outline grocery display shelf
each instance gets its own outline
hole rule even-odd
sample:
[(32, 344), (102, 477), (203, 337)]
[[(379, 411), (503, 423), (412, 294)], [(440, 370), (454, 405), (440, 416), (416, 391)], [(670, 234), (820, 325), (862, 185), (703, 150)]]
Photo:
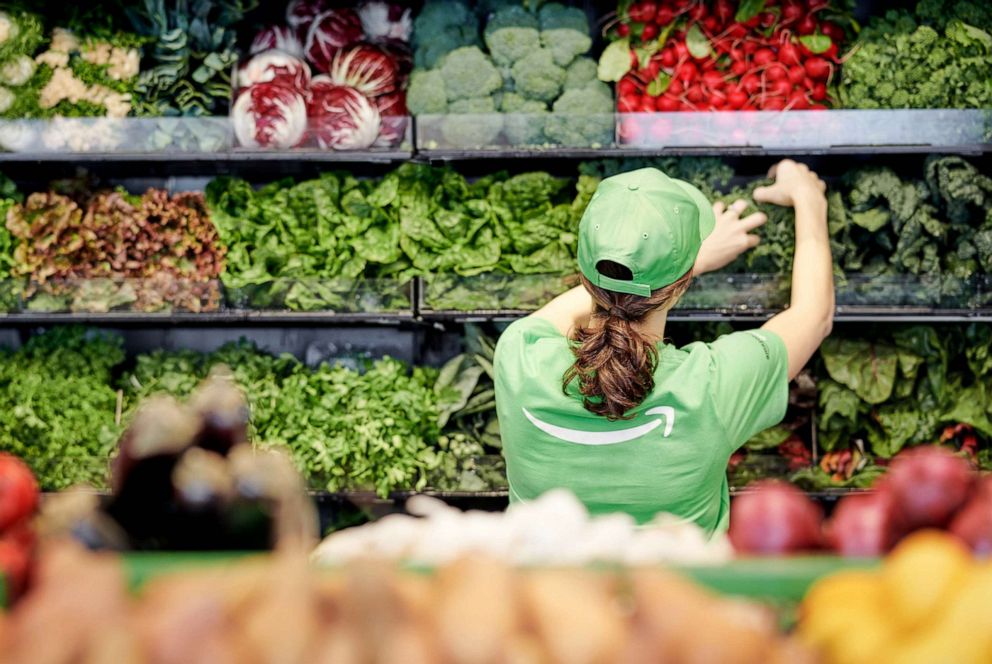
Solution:
[(223, 166), (249, 162), (255, 164), (260, 162), (271, 164), (298, 162), (357, 164), (374, 163), (390, 164), (411, 160), (414, 155), (413, 150), (329, 151), (310, 149), (280, 150), (261, 150), (231, 149), (217, 152), (160, 152), (150, 151), (130, 152), (126, 151), (86, 152), (0, 152), (0, 167), (7, 163), (41, 162), (83, 164), (87, 165), (105, 162), (146, 162), (176, 164), (187, 164), (208, 163)]
[(226, 310), (213, 312), (156, 312), (152, 313), (126, 312), (87, 313), (83, 312), (47, 313), (28, 312), (0, 314), (0, 327), (16, 327), (42, 325), (77, 324), (134, 326), (170, 326), (187, 325), (218, 326), (238, 326), (249, 325), (272, 326), (298, 325), (329, 326), (351, 324), (369, 324), (392, 325), (418, 322), (412, 311), (395, 313), (375, 312), (349, 312), (343, 313), (327, 312), (263, 311)]

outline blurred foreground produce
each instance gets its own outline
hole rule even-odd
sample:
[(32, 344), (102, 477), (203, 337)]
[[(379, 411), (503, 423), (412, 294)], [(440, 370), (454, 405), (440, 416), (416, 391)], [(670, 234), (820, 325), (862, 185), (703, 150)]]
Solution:
[(583, 505), (567, 490), (554, 490), (533, 501), (513, 505), (504, 513), (462, 512), (426, 496), (413, 496), (405, 506), (411, 515), (389, 515), (379, 521), (329, 535), (314, 551), (313, 558), (318, 563), (334, 566), (372, 556), (418, 565), (432, 566), (450, 563), (467, 555), (484, 555), (516, 565), (550, 566), (616, 563), (639, 565), (668, 562), (696, 565), (725, 563), (731, 556), (730, 544), (720, 534), (710, 540), (699, 527), (667, 515), (660, 515), (648, 525), (639, 528), (633, 518), (625, 514), (591, 517)]
[(91, 548), (187, 550), (245, 550), (266, 549), (282, 543), (296, 542), (298, 546), (308, 546), (316, 531), (316, 513), (289, 458), (273, 450), (254, 450), (248, 442), (248, 404), (231, 376), (216, 370), (182, 405), (171, 397), (159, 396), (143, 401), (122, 437), (112, 466), (111, 495), (103, 506), (98, 497), (82, 488), (53, 496), (46, 504), (38, 525), (42, 536), (73, 536)]
[(30, 521), (36, 510), (39, 499), (38, 485), (29, 468), (19, 458), (0, 452), (0, 571), (7, 600), (16, 599), (26, 588), (34, 558), (35, 533)]
[(943, 533), (927, 530), (914, 534), (898, 545), (879, 570), (841, 572), (818, 581), (809, 591), (801, 607), (801, 618), (797, 633), (802, 641), (822, 651), (826, 664), (869, 662), (901, 664), (947, 662), (958, 664), (985, 664), (992, 660), (992, 613), (988, 610), (992, 591), (992, 561), (975, 561), (959, 541)]
[(666, 661), (671, 663), (720, 662), (801, 664), (816, 661), (801, 645), (778, 634), (773, 614), (747, 602), (718, 598), (676, 575), (655, 569), (603, 572), (575, 569), (519, 571), (486, 557), (463, 558), (428, 575), (398, 569), (385, 563), (357, 563), (332, 571), (314, 571), (301, 556), (282, 554), (220, 568), (163, 576), (148, 583), (136, 597), (129, 594), (122, 564), (111, 554), (92, 554), (67, 545), (50, 547), (42, 557), (36, 587), (0, 625), (0, 650), (9, 664), (96, 662), (135, 664), (147, 662), (333, 662), (343, 664), (370, 662), (556, 662), (581, 663)]
[(780, 482), (758, 483), (752, 492), (737, 497), (732, 503), (730, 538), (738, 553), (773, 555), (817, 550), (825, 547), (843, 556), (858, 557), (883, 555), (906, 536), (923, 529), (946, 529), (979, 557), (992, 557), (992, 476), (980, 477), (965, 459), (937, 446), (921, 446), (901, 453), (893, 461), (887, 474), (876, 481), (872, 493), (849, 495), (840, 500), (830, 520), (823, 525), (822, 513), (807, 496), (793, 487)]

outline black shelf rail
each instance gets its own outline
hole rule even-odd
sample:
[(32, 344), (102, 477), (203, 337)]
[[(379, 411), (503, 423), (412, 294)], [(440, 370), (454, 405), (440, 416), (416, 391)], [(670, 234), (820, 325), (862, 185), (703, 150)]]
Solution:
[(45, 325), (74, 324), (139, 326), (243, 326), (247, 325), (270, 326), (330, 326), (350, 324), (381, 325), (417, 324), (421, 322), (412, 312), (392, 313), (363, 313), (253, 311), (237, 310), (199, 313), (185, 312), (158, 313), (124, 312), (92, 313), (75, 312), (71, 313), (37, 313), (31, 312), (0, 314), (0, 328)]

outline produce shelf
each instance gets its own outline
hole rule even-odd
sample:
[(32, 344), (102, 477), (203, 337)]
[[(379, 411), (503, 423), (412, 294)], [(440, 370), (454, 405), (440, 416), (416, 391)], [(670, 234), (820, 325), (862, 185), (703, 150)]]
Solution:
[(361, 313), (256, 311), (228, 310), (219, 312), (191, 313), (186, 312), (164, 313), (114, 312), (102, 313), (16, 313), (0, 314), (0, 327), (70, 324), (88, 324), (138, 326), (202, 325), (206, 326), (229, 325), (302, 325), (377, 324), (390, 325), (417, 322), (412, 312), (396, 313)]

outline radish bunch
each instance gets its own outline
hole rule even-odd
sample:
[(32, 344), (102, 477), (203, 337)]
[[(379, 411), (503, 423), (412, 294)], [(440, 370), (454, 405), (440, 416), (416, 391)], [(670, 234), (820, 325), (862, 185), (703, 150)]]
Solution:
[(630, 49), (630, 67), (618, 82), (618, 111), (622, 113), (645, 113), (683, 111), (823, 110), (830, 102), (828, 87), (838, 61), (838, 49), (846, 34), (837, 21), (845, 19), (824, 0), (776, 0), (732, 2), (728, 0), (705, 2), (689, 0), (641, 0), (621, 11), (613, 31)]

